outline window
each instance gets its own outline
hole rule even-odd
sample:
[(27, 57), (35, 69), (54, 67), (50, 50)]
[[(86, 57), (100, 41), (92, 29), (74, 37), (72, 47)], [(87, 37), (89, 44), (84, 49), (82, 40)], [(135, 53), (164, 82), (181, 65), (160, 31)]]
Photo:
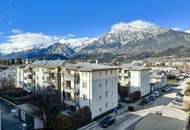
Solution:
[(100, 75), (101, 77), (101, 73), (100, 71)]
[(106, 109), (108, 108), (108, 103), (107, 101), (105, 105)]
[(105, 95), (108, 96), (108, 92), (106, 90)]
[(112, 69), (110, 73), (111, 73), (112, 76)]
[(100, 89), (102, 86), (101, 82), (99, 85)]
[(103, 111), (102, 110), (101, 106), (99, 109), (99, 112)]
[(101, 94), (99, 97), (100, 101), (102, 98)]
[(83, 82), (83, 88), (87, 88), (87, 83), (85, 82)]
[(107, 75), (107, 70), (105, 70), (105, 75)]
[(87, 95), (83, 95), (83, 100), (87, 100)]
[(107, 87), (108, 82), (109, 81), (105, 80), (105, 84)]

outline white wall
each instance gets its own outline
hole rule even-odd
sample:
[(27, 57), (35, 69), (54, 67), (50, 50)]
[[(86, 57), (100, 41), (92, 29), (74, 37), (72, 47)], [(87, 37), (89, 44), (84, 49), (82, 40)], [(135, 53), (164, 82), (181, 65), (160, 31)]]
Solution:
[[(114, 108), (118, 106), (118, 83), (117, 70), (115, 69), (116, 70), (112, 70), (112, 74), (111, 75), (111, 70), (107, 70), (107, 74), (105, 74), (105, 70), (96, 71), (90, 72), (89, 71), (85, 77), (85, 73), (81, 78), (80, 85), (80, 105), (81, 107), (85, 106), (89, 106), (91, 110), (92, 114), (92, 119)], [(82, 82), (87, 82), (87, 88), (83, 88), (82, 86)], [(82, 94), (86, 94), (88, 99), (89, 100), (83, 100)], [(101, 76), (100, 74), (101, 71)], [(107, 96), (106, 94), (107, 91)]]
[(144, 96), (150, 93), (150, 74), (149, 70), (132, 70), (130, 71), (131, 73), (131, 86), (130, 84), (131, 88), (130, 87), (131, 92), (133, 92), (139, 90), (141, 91), (141, 96)]

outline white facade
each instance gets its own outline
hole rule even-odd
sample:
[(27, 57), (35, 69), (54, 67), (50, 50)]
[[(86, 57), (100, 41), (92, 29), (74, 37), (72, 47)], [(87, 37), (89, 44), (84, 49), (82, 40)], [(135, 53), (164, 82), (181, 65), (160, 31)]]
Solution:
[[(155, 89), (159, 89), (165, 86), (166, 86), (166, 74), (164, 73), (159, 74), (153, 73), (150, 77), (150, 82), (153, 86), (154, 84)], [(152, 91), (154, 91), (153, 89)]]
[[(117, 82), (118, 84), (117, 68), (109, 66), (94, 64), (85, 63), (83, 64), (68, 65), (62, 69), (67, 70), (67, 74), (65, 70), (63, 74), (62, 75), (62, 84), (63, 90), (65, 94), (65, 104), (75, 106), (81, 108), (87, 105), (90, 109), (92, 114), (92, 119), (108, 111), (113, 109), (118, 106), (118, 87)], [(72, 99), (69, 103), (68, 99)]]
[[(90, 109), (92, 113), (92, 118), (93, 118), (106, 112), (118, 106), (118, 93), (117, 82), (118, 84), (117, 76), (117, 72), (118, 71), (109, 69), (107, 70), (103, 70), (87, 72), (80, 72), (80, 90), (79, 103), (81, 107), (85, 106), (89, 106)], [(82, 73), (84, 73), (83, 77), (82, 74)], [(85, 86), (84, 84), (86, 84), (86, 88)], [(86, 96), (87, 98), (84, 97)]]
[(28, 91), (36, 91), (36, 92), (44, 88), (51, 87), (57, 90), (61, 88), (61, 79), (60, 68), (64, 63), (64, 61), (37, 61), (32, 64), (26, 65), (24, 65), (17, 67), (17, 87), (21, 87)]
[(0, 79), (10, 79), (11, 78), (15, 80), (16, 78), (16, 69), (14, 67), (11, 67), (4, 69), (0, 71)]
[(133, 92), (139, 90), (141, 92), (141, 96), (144, 96), (150, 93), (150, 70), (148, 69), (133, 69), (131, 70), (130, 71), (131, 76), (130, 79), (131, 82), (130, 87), (130, 91)]

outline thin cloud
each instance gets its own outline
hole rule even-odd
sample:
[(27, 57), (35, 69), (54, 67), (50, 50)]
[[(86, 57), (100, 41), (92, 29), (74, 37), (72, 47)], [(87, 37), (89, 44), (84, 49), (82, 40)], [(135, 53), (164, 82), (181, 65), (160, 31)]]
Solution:
[(171, 29), (177, 31), (181, 31), (183, 30), (179, 27), (175, 27)]

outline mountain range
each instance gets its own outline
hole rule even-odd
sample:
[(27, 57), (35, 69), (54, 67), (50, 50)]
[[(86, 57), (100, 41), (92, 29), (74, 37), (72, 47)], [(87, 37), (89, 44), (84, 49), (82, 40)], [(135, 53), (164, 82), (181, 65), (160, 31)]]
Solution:
[(104, 61), (124, 61), (144, 58), (149, 57), (169, 56), (184, 57), (190, 56), (190, 33), (159, 27), (158, 25), (148, 22), (137, 20), (139, 21), (135, 21), (128, 23), (119, 23), (112, 26), (111, 31), (97, 38), (88, 39), (84, 40), (62, 40), (58, 43), (52, 44), (48, 46), (42, 47), (35, 47), (17, 52), (13, 52), (8, 54), (1, 54), (1, 58), (5, 59), (18, 58), (18, 57), (25, 58), (33, 59), (38, 58), (46, 58), (50, 59), (54, 58), (69, 59), (98, 59)]

